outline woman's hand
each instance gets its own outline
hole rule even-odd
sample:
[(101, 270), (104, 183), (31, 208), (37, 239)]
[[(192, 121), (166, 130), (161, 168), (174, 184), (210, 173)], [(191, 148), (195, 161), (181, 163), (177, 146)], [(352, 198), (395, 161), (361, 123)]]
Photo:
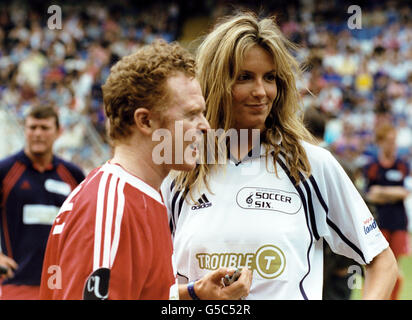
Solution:
[[(202, 300), (238, 300), (246, 297), (249, 293), (252, 280), (252, 271), (245, 267), (241, 271), (240, 278), (228, 286), (224, 286), (222, 279), (228, 274), (230, 277), (235, 271), (235, 269), (227, 268), (220, 268), (207, 274), (203, 277), (194, 283), (194, 290), (196, 295)], [(187, 289), (187, 285), (179, 285), (179, 293), (180, 299), (190, 299)]]
[(0, 279), (6, 278), (10, 278), (14, 276), (13, 270), (16, 270), (18, 266), (16, 262), (11, 258), (1, 253), (0, 254), (0, 266), (7, 270), (6, 273), (0, 273)]

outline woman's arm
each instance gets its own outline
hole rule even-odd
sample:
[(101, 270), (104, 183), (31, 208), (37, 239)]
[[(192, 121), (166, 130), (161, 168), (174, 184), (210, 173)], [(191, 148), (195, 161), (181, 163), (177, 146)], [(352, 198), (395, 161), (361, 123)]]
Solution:
[(391, 249), (389, 247), (374, 258), (370, 264), (365, 266), (366, 271), (365, 274), (364, 290), (362, 300), (368, 300), (389, 299), (390, 296), (398, 275), (398, 268), (396, 260)]

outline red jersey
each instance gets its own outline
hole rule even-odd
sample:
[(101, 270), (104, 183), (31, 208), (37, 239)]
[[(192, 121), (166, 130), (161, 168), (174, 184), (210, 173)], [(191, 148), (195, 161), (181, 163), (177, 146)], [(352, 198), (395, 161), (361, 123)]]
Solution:
[(92, 171), (88, 176), (67, 198), (54, 222), (49, 237), (43, 265), (40, 294), (40, 299), (168, 299), (170, 288), (175, 282), (172, 264), (172, 241), (167, 219), (167, 214), (160, 193), (138, 178), (127, 172), (118, 165), (108, 163)]

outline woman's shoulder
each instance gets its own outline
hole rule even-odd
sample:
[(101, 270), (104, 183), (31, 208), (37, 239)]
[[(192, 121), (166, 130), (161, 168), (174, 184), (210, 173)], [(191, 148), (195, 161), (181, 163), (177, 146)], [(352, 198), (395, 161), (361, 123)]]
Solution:
[(323, 169), (327, 168), (334, 167), (338, 164), (338, 162), (331, 152), (327, 147), (321, 146), (304, 141), (302, 141), (302, 145), (305, 150), (307, 156), (312, 169)]
[(316, 161), (320, 161), (325, 160), (325, 156), (328, 160), (328, 158), (333, 157), (331, 153), (326, 146), (317, 145), (306, 141), (301, 141), (301, 144), (305, 150), (308, 157), (311, 162), (311, 160)]

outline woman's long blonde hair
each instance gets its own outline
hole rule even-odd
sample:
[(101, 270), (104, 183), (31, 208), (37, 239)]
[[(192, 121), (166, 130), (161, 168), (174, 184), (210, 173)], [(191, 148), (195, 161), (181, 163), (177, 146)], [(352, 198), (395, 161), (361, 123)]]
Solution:
[[(300, 96), (296, 84), (296, 77), (301, 75), (300, 66), (291, 53), (296, 47), (284, 37), (276, 23), (274, 17), (259, 19), (253, 12), (244, 12), (233, 16), (224, 18), (206, 37), (198, 48), (196, 57), (197, 67), (197, 74), (206, 102), (206, 117), (212, 129), (221, 129), (228, 130), (234, 127), (232, 111), (232, 87), (236, 79), (245, 51), (255, 45), (261, 46), (273, 57), (276, 73), (277, 96), (265, 124), (266, 129), (261, 133), (261, 141), (274, 147), (274, 163), (281, 151), (288, 155), (285, 160), (291, 174), (297, 183), (301, 180), (299, 172), (306, 176), (310, 175), (311, 168), (305, 151), (301, 144), (302, 140), (313, 142), (313, 137), (305, 127), (303, 121), (303, 115)], [(204, 186), (208, 187), (207, 176), (220, 164), (212, 163), (200, 163), (194, 170), (177, 174), (176, 185), (181, 189), (189, 190), (192, 197), (194, 189)], [(277, 133), (281, 134), (282, 139), (279, 146), (277, 142)], [(218, 149), (220, 144), (216, 140), (216, 146)]]

